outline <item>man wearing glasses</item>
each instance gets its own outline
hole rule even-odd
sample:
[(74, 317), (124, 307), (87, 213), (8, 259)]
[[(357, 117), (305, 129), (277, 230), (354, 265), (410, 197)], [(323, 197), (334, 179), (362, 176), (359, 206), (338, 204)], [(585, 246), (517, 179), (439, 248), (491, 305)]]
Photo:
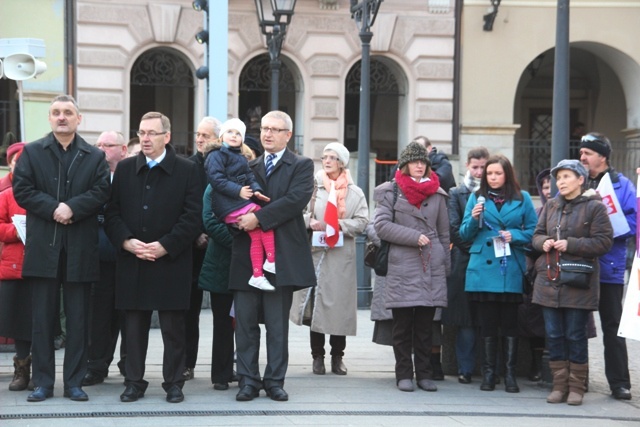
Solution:
[[(115, 250), (109, 241), (104, 230), (104, 208), (98, 213), (99, 235), (100, 279), (92, 284), (90, 302), (90, 317), (88, 363), (88, 370), (82, 382), (83, 387), (102, 383), (108, 374), (121, 329), (120, 312), (115, 309)], [(120, 132), (112, 131), (106, 131), (99, 136), (95, 146), (104, 152), (110, 170), (111, 180), (119, 162), (127, 157), (128, 153), (124, 138)], [(124, 328), (123, 333), (123, 341), (120, 348), (121, 359), (118, 365), (120, 372), (124, 373), (124, 358), (126, 354), (124, 340)]]
[(192, 272), (192, 244), (202, 229), (202, 189), (196, 164), (188, 159), (179, 157), (171, 145), (171, 128), (169, 119), (161, 113), (151, 112), (143, 116), (137, 133), (141, 143), (141, 152), (120, 162), (113, 178), (111, 198), (106, 213), (106, 232), (116, 250), (116, 308), (125, 311), (126, 347), (127, 348), (125, 390), (120, 396), (121, 402), (133, 402), (143, 397), (149, 382), (143, 380), (152, 312), (158, 309), (160, 326), (164, 345), (163, 374), (167, 402), (176, 403), (184, 400), (182, 389), (184, 384), (183, 371), (185, 364), (185, 311), (189, 309)]
[[(261, 119), (261, 141), (266, 153), (249, 163), (255, 178), (271, 200), (261, 210), (238, 217), (238, 228), (248, 231), (260, 227), (264, 230), (274, 230), (276, 242), (276, 274), (264, 273), (275, 287), (275, 292), (263, 292), (248, 285), (252, 270), (249, 254), (251, 241), (247, 233), (236, 232), (234, 236), (229, 284), (229, 289), (233, 291), (236, 317), (237, 370), (240, 377), (240, 389), (235, 399), (239, 401), (249, 401), (259, 396), (259, 390), (263, 388), (271, 399), (277, 401), (288, 401), (288, 395), (283, 387), (288, 364), (288, 338), (289, 314), (294, 290), (316, 286), (316, 279), (306, 229), (302, 213), (313, 193), (313, 162), (308, 158), (296, 155), (286, 147), (292, 135), (292, 120), (285, 112), (271, 111)], [(260, 330), (259, 323), (263, 320), (267, 331), (267, 363), (262, 378), (259, 370)]]
[(609, 165), (609, 160), (612, 150), (611, 143), (605, 135), (596, 132), (592, 132), (582, 137), (580, 147), (580, 161), (589, 171), (588, 187), (596, 189), (601, 179), (606, 173), (610, 174), (613, 187), (630, 229), (629, 233), (615, 237), (612, 249), (599, 259), (600, 267), (600, 291), (599, 312), (603, 335), (605, 366), (605, 373), (614, 399), (631, 400), (631, 388), (626, 342), (624, 338), (617, 336), (622, 312), (622, 301), (624, 289), (624, 277), (626, 266), (626, 249), (627, 239), (635, 235), (636, 229), (636, 213), (637, 209), (636, 190), (633, 184), (619, 172)]

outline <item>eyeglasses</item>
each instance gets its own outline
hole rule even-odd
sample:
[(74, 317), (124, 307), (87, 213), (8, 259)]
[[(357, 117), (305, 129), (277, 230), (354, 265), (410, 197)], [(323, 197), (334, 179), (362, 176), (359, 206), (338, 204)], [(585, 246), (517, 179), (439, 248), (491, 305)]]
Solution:
[(262, 127), (260, 128), (263, 133), (271, 133), (276, 134), (282, 132), (286, 132), (290, 130), (288, 129), (283, 129), (268, 127)]
[(331, 161), (335, 161), (339, 160), (339, 158), (335, 156), (331, 155), (325, 155), (321, 157), (322, 162), (323, 161), (327, 160)]
[(135, 133), (141, 138), (148, 136), (151, 138), (156, 137), (154, 136), (162, 135), (167, 133), (166, 131), (164, 132), (149, 131), (147, 132), (139, 130)]
[(98, 148), (111, 148), (121, 146), (123, 146), (123, 144), (105, 143), (97, 143), (95, 146)]

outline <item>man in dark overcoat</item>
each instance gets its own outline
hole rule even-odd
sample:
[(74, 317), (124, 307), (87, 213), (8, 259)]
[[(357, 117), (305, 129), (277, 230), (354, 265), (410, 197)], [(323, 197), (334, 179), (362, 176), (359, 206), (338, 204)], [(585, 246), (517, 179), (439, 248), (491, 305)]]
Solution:
[[(272, 292), (264, 292), (250, 286), (248, 282), (253, 272), (249, 256), (250, 240), (248, 233), (235, 233), (233, 245), (229, 287), (234, 293), (234, 302), (236, 322), (237, 369), (240, 380), (240, 390), (235, 399), (239, 401), (249, 401), (258, 396), (260, 388), (264, 388), (271, 399), (278, 401), (288, 401), (288, 395), (283, 388), (288, 362), (288, 319), (294, 290), (315, 286), (316, 281), (309, 243), (302, 213), (313, 193), (313, 162), (308, 158), (296, 155), (286, 147), (292, 135), (292, 120), (285, 112), (271, 111), (261, 119), (261, 141), (266, 153), (249, 163), (257, 181), (271, 200), (259, 211), (241, 216), (238, 222), (239, 229), (248, 231), (260, 226), (264, 230), (274, 230), (276, 247), (276, 274), (264, 273), (276, 290)], [(262, 379), (259, 368), (260, 331), (259, 323), (263, 319), (267, 332), (267, 345), (268, 361)]]
[(197, 165), (186, 158), (178, 157), (170, 142), (170, 120), (161, 113), (149, 112), (142, 117), (138, 133), (142, 147), (139, 155), (122, 160), (118, 165), (113, 178), (111, 198), (106, 213), (106, 233), (117, 250), (116, 265), (116, 308), (125, 311), (126, 344), (127, 348), (125, 390), (119, 398), (124, 402), (132, 402), (144, 396), (148, 383), (143, 379), (152, 311), (158, 310), (164, 346), (163, 368), (164, 388), (168, 402), (175, 403), (185, 400), (182, 391), (184, 380), (182, 375), (185, 364), (185, 311), (189, 309), (192, 270), (192, 244), (201, 231), (202, 191)]
[(98, 232), (97, 213), (108, 200), (109, 188), (109, 169), (103, 152), (89, 144), (75, 132), (82, 119), (76, 102), (72, 96), (61, 95), (54, 98), (49, 109), (49, 121), (53, 132), (38, 141), (27, 144), (15, 167), (13, 186), (16, 201), (27, 211), (27, 231), (24, 262), (22, 272), (28, 286), (32, 288), (33, 328), (32, 350), (34, 391), (28, 396), (27, 401), (37, 402), (53, 396), (55, 379), (54, 332), (59, 313), (58, 302), (61, 285), (63, 290), (63, 303), (66, 316), (67, 338), (63, 372), (64, 396), (77, 401), (85, 401), (89, 398), (80, 386), (87, 370), (88, 340), (88, 312), (91, 283), (99, 279)]

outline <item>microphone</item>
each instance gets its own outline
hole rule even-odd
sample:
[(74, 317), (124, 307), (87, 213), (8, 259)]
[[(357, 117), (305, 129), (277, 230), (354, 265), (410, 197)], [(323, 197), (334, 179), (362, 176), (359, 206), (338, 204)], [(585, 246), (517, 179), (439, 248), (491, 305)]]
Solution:
[(480, 196), (477, 200), (478, 203), (482, 204), (482, 210), (479, 215), (478, 219), (479, 223), (479, 228), (481, 229), (483, 228), (484, 220), (484, 205), (486, 200), (484, 196)]

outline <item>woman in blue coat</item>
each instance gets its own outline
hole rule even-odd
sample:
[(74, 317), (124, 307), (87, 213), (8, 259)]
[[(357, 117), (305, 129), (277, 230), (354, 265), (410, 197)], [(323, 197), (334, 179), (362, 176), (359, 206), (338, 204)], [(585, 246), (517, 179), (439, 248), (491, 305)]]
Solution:
[(526, 268), (524, 248), (531, 240), (537, 221), (536, 213), (529, 194), (521, 190), (509, 160), (501, 155), (493, 155), (486, 163), (479, 190), (470, 196), (466, 206), (464, 218), (459, 230), (462, 240), (473, 242), (470, 249), (470, 261), (467, 269), (465, 291), (469, 293), (469, 300), (475, 302), (483, 345), (484, 356), (482, 390), (491, 391), (495, 389), (495, 381), (498, 337), (501, 330), (506, 363), (505, 380), (506, 392), (520, 392), (515, 378), (518, 346), (518, 304), (522, 303), (523, 278)]

